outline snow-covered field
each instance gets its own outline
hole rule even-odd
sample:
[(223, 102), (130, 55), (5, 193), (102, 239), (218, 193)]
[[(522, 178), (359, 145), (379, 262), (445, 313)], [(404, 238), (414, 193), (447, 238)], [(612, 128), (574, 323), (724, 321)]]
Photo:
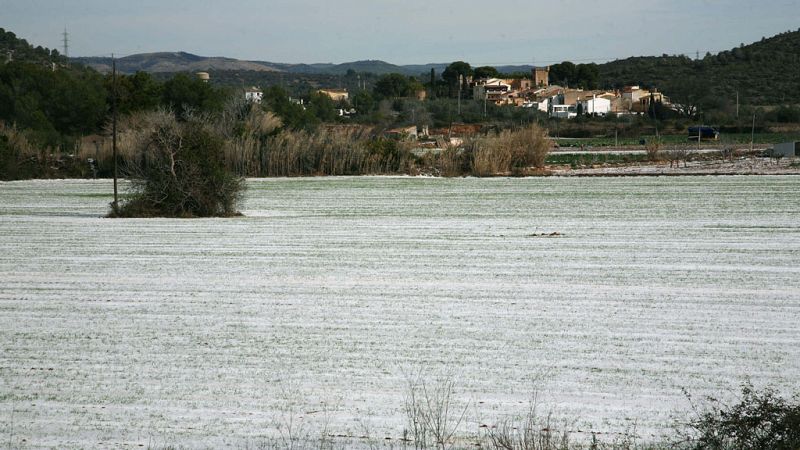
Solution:
[(523, 411), (531, 394), (537, 391), (541, 409), (572, 419), (570, 429), (611, 433), (634, 429), (647, 440), (669, 427), (672, 414), (689, 409), (681, 388), (697, 395), (731, 395), (744, 380), (792, 393), (800, 384), (800, 176), (736, 177), (454, 179), (372, 177), (250, 180), (243, 218), (198, 220), (104, 220), (111, 184), (107, 181), (35, 181), (0, 183), (0, 446), (39, 447), (254, 446), (291, 418), (310, 433), (326, 426), (330, 434), (392, 438), (396, 446), (405, 426), (402, 406), (406, 373), (450, 374), (457, 382), (459, 402), (471, 402), (463, 432), (476, 432), (502, 415)]

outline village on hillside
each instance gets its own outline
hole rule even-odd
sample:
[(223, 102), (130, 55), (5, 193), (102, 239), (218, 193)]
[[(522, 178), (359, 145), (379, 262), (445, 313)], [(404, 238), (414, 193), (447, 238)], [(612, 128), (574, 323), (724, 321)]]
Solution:
[[(598, 116), (644, 114), (656, 104), (675, 109), (680, 105), (672, 105), (668, 97), (656, 89), (648, 89), (635, 85), (613, 90), (587, 90), (550, 84), (549, 67), (536, 67), (531, 70), (531, 78), (475, 78), (469, 76), (460, 78), (458, 92), (464, 98), (491, 103), (497, 106), (510, 106), (522, 108), (532, 108), (548, 114), (552, 118), (570, 119), (582, 115)], [(315, 92), (328, 96), (334, 102), (349, 101), (350, 95), (347, 89), (322, 88)], [(244, 92), (247, 100), (260, 103), (263, 96), (262, 90), (256, 87), (251, 87)], [(430, 96), (426, 89), (418, 89), (412, 96), (419, 100), (424, 100)], [(341, 109), (338, 114), (345, 116), (357, 113), (352, 109)], [(208, 77), (207, 72), (197, 74), (202, 78)]]
[(661, 103), (665, 106), (669, 105), (669, 99), (656, 90), (644, 89), (638, 86), (628, 86), (621, 90), (586, 90), (549, 84), (549, 67), (532, 68), (532, 77), (520, 79), (485, 78), (467, 80), (474, 99), (479, 99), (499, 105), (508, 105), (526, 108), (532, 108), (548, 113), (550, 117), (563, 118), (574, 118), (581, 114), (603, 116), (610, 114), (620, 115), (644, 113), (656, 103)]

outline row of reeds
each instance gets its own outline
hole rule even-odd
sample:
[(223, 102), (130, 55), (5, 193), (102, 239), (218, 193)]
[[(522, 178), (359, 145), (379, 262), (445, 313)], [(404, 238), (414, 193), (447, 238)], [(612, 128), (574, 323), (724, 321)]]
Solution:
[(229, 146), (226, 158), (231, 168), (243, 175), (251, 176), (353, 175), (407, 173), (413, 159), (409, 147), (405, 143), (374, 137), (366, 129), (349, 129), (335, 130), (323, 128), (314, 132), (302, 131), (283, 131), (256, 144), (247, 141)]
[(74, 177), (84, 177), (90, 173), (90, 168), (85, 159), (80, 159), (74, 154), (64, 154), (60, 151), (51, 147), (44, 147), (35, 143), (29, 133), (14, 126), (7, 125), (0, 121), (0, 180), (9, 180), (35, 178)]
[[(276, 114), (257, 108), (231, 108), (221, 115), (201, 118), (224, 140), (224, 156), (226, 167), (237, 175), (251, 177), (282, 177), (327, 175), (428, 174), (448, 177), (457, 176), (491, 176), (527, 173), (528, 168), (541, 168), (550, 149), (545, 130), (535, 125), (512, 131), (506, 130), (496, 134), (468, 137), (459, 145), (440, 143), (440, 151), (414, 155), (414, 141), (400, 141), (386, 138), (370, 127), (321, 127), (314, 131), (282, 129), (282, 122)], [(142, 144), (153, 131), (159, 117), (170, 114), (167, 110), (136, 114), (123, 118), (118, 125), (117, 144), (118, 160), (121, 166), (131, 168), (141, 163), (145, 153)], [(78, 161), (91, 161), (99, 176), (109, 176), (113, 164), (111, 139), (106, 135), (82, 140), (76, 147), (73, 157)], [(24, 138), (24, 134), (6, 127), (1, 133), (14, 141), (15, 159), (36, 157), (40, 154)]]
[(482, 177), (504, 175), (524, 175), (536, 169), (542, 169), (545, 165), (545, 161), (551, 149), (551, 143), (547, 138), (547, 131), (534, 124), (515, 130), (504, 130), (499, 133), (479, 137), (475, 136), (465, 139), (462, 145), (457, 147), (449, 146), (441, 152), (435, 162), (435, 166), (440, 176), (455, 176), (470, 175)]

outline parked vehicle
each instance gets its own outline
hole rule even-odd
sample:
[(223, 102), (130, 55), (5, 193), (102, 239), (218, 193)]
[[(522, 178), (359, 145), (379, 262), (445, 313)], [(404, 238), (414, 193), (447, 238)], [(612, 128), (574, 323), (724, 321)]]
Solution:
[(701, 126), (688, 127), (688, 141), (707, 140), (719, 140), (719, 131), (716, 129), (710, 126), (701, 125)]

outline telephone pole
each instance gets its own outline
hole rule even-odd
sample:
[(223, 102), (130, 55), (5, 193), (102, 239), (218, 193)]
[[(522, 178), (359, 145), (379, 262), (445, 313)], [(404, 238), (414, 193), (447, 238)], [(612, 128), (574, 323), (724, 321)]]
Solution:
[(117, 146), (117, 94), (116, 71), (116, 61), (112, 53), (112, 148), (113, 170), (113, 182), (114, 200), (112, 206), (115, 215), (118, 214), (118, 183)]
[(463, 75), (459, 74), (458, 83), (458, 114), (460, 118), (461, 112), (461, 95), (463, 79)]

